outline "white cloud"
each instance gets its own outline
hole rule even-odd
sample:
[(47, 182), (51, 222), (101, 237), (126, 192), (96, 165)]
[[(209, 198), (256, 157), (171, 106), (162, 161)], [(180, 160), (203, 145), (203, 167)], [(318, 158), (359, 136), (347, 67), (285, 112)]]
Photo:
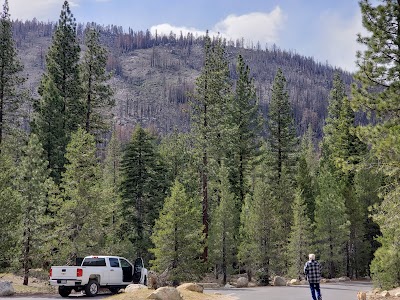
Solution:
[[(255, 43), (259, 42), (263, 45), (266, 43), (275, 43), (278, 41), (280, 32), (283, 28), (283, 24), (286, 18), (279, 7), (277, 7), (269, 13), (256, 12), (238, 16), (234, 15), (230, 15), (223, 20), (214, 25), (209, 34), (213, 36), (218, 34), (228, 39), (234, 40), (243, 38), (247, 42), (251, 42)], [(150, 30), (154, 35), (157, 30), (157, 34), (164, 34), (168, 35), (172, 32), (178, 35), (182, 32), (183, 36), (190, 32), (196, 35), (204, 35), (206, 31), (193, 28), (176, 26), (166, 23), (152, 26)]]
[(362, 23), (361, 13), (357, 12), (351, 19), (344, 20), (338, 15), (330, 13), (325, 13), (320, 16), (320, 21), (321, 25), (318, 31), (318, 41), (316, 47), (316, 55), (313, 56), (318, 60), (324, 62), (326, 59), (332, 66), (338, 66), (348, 71), (355, 71), (356, 67), (356, 51), (364, 48), (357, 41), (357, 34), (362, 32), (362, 35), (366, 35), (366, 30), (363, 28)]
[(239, 16), (234, 15), (230, 15), (222, 21), (216, 24), (213, 30), (219, 32), (234, 40), (243, 38), (246, 40), (253, 41), (254, 43), (259, 42), (262, 44), (269, 43), (276, 43), (279, 39), (279, 34), (283, 28), (283, 24), (286, 18), (278, 5), (274, 10), (269, 13), (256, 12)]

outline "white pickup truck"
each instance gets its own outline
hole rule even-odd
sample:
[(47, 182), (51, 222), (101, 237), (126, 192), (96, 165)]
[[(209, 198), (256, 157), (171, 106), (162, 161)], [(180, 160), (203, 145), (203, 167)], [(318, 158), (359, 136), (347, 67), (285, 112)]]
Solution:
[(95, 296), (98, 292), (100, 288), (107, 288), (113, 293), (117, 293), (119, 289), (124, 288), (130, 284), (137, 283), (147, 285), (148, 270), (144, 267), (142, 258), (137, 258), (134, 264), (122, 257), (112, 256), (86, 256), (83, 260), (80, 266), (52, 266), (49, 272), (50, 277), (49, 281), (51, 285), (58, 286), (59, 294), (63, 297), (68, 297), (73, 290), (78, 291), (85, 291), (87, 296)]

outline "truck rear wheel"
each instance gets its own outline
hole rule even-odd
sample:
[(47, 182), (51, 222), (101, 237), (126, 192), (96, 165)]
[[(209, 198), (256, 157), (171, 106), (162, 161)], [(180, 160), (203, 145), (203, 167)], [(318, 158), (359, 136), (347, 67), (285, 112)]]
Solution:
[(99, 290), (99, 285), (97, 281), (95, 280), (89, 280), (88, 284), (85, 287), (85, 291), (86, 295), (91, 297), (96, 296)]
[(70, 294), (72, 290), (72, 288), (63, 286), (59, 286), (58, 291), (60, 295), (60, 296), (64, 297), (68, 297)]

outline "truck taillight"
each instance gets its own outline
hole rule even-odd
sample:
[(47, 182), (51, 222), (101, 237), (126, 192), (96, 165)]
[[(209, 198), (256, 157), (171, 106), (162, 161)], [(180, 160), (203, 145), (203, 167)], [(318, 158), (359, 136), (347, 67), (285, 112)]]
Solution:
[(52, 277), (52, 268), (50, 268), (49, 273), (49, 277)]
[(83, 273), (83, 269), (79, 268), (77, 270), (77, 277), (82, 277)]

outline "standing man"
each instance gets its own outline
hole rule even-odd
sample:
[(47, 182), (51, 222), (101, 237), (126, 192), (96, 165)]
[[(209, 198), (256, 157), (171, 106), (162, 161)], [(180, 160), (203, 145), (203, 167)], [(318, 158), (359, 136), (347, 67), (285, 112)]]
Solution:
[[(304, 270), (304, 274), (306, 275), (306, 279), (308, 280), (313, 300), (322, 300), (322, 298), (320, 288), (321, 270), (321, 266), (319, 262), (315, 260), (315, 254), (309, 254), (309, 261), (305, 263)], [(317, 292), (317, 296), (316, 298), (315, 292)]]

